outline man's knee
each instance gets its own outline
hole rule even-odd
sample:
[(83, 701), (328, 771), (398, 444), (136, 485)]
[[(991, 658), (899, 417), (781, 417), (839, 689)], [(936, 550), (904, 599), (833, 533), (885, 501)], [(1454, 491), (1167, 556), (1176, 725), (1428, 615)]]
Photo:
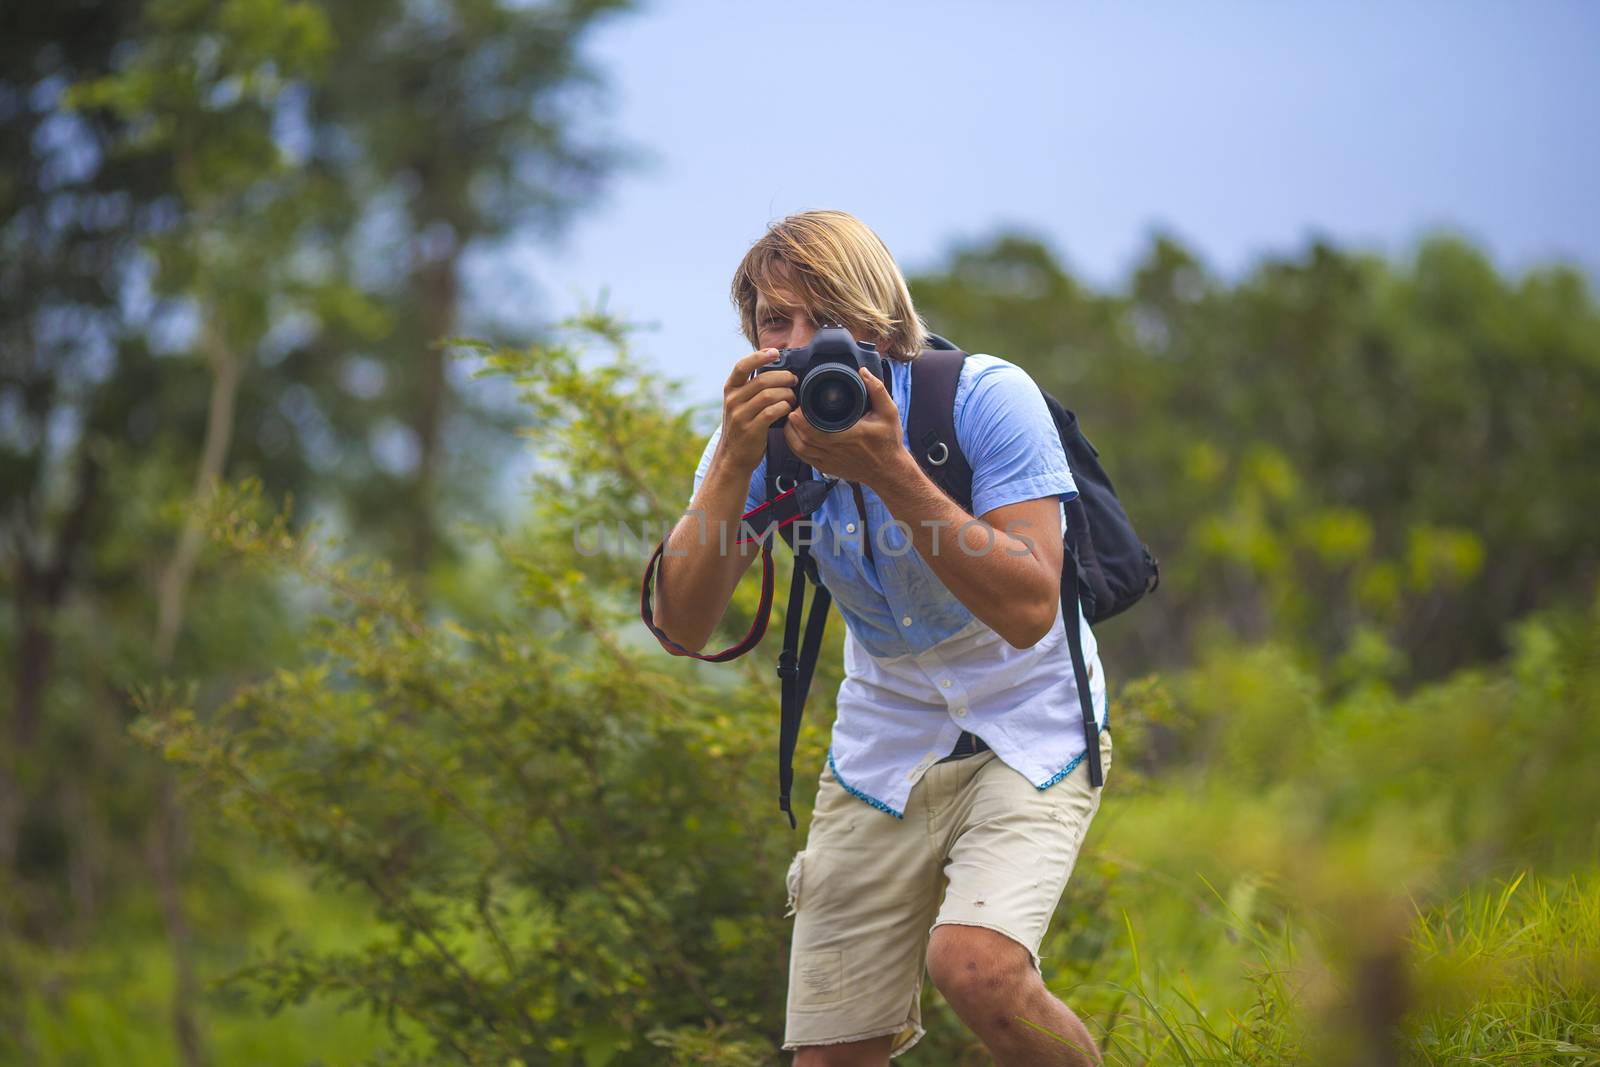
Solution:
[(975, 1015), (999, 1013), (1009, 1019), (1040, 980), (1027, 949), (1003, 934), (983, 928), (948, 924), (936, 927), (930, 941), (927, 963), (930, 979), (948, 1003), (970, 1023)]
[(859, 1041), (817, 1046), (806, 1046), (797, 1050), (792, 1061), (792, 1067), (883, 1067), (888, 1063), (893, 1036), (885, 1036)]

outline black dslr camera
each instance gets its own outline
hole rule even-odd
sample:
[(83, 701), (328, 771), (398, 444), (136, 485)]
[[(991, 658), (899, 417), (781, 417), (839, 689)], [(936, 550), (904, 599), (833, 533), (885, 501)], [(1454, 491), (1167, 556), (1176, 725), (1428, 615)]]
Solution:
[(864, 367), (885, 381), (883, 362), (872, 343), (858, 343), (845, 328), (828, 326), (817, 331), (809, 346), (781, 349), (777, 360), (759, 368), (756, 373), (778, 370), (790, 370), (799, 380), (796, 391), (799, 408), (813, 427), (828, 432), (841, 432), (853, 426), (869, 409), (867, 388), (857, 372)]

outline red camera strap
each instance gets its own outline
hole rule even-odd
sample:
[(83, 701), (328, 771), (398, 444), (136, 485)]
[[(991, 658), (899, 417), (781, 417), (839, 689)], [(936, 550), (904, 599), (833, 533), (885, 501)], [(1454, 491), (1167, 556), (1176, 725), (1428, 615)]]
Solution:
[(690, 657), (709, 662), (723, 662), (737, 658), (754, 648), (762, 640), (770, 618), (774, 585), (772, 550), (773, 533), (816, 511), (838, 480), (830, 478), (822, 480), (807, 480), (765, 502), (741, 516), (740, 537), (733, 543), (744, 544), (759, 540), (761, 544), (763, 575), (761, 596), (752, 624), (742, 639), (722, 651), (712, 654), (694, 652), (675, 642), (653, 623), (653, 587), (656, 570), (665, 554), (666, 538), (657, 546), (646, 567), (641, 586), (640, 607), (641, 619), (663, 648), (674, 655)]

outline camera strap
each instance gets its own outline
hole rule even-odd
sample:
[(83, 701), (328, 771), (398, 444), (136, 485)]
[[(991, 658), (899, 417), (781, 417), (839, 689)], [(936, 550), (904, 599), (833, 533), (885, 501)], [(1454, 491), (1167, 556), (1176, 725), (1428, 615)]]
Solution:
[[(666, 538), (659, 543), (649, 560), (642, 580), (640, 603), (641, 619), (663, 648), (673, 655), (693, 658), (708, 662), (725, 662), (746, 654), (762, 640), (769, 620), (774, 588), (772, 545), (774, 534), (809, 515), (821, 506), (838, 479), (806, 480), (745, 513), (741, 518), (739, 544), (760, 541), (763, 568), (761, 597), (749, 630), (738, 642), (719, 652), (708, 654), (693, 651), (675, 642), (653, 623), (653, 589), (656, 570), (665, 553)], [(796, 576), (801, 583), (810, 564), (808, 551), (803, 566), (797, 552)], [(797, 544), (804, 544), (809, 538), (796, 538)]]
[[(810, 537), (796, 537), (795, 542), (795, 565), (786, 615), (784, 641), (777, 667), (781, 687), (779, 755), (779, 808), (788, 817), (792, 830), (798, 826), (790, 804), (794, 775), (793, 761), (805, 704), (820, 652), (820, 647), (831, 605), (831, 595), (815, 576), (815, 565), (810, 556)], [(808, 580), (816, 586), (805, 628), (804, 643), (800, 644), (800, 620), (804, 606), (805, 588)]]
[[(812, 537), (794, 536), (795, 563), (785, 621), (784, 644), (776, 666), (781, 685), (779, 757), (779, 808), (789, 819), (792, 829), (798, 827), (791, 805), (794, 755), (803, 713), (831, 605), (831, 595), (818, 579), (810, 550)], [(769, 621), (774, 589), (772, 550), (774, 535), (817, 511), (839, 480), (808, 478), (742, 515), (738, 544), (760, 541), (763, 568), (761, 597), (749, 630), (737, 643), (717, 653), (705, 654), (690, 650), (673, 641), (653, 621), (653, 587), (656, 570), (665, 553), (665, 538), (656, 548), (647, 565), (641, 587), (640, 611), (643, 623), (669, 653), (710, 662), (724, 662), (741, 656), (761, 642)], [(804, 612), (805, 588), (808, 581), (816, 587), (801, 643), (801, 617)]]

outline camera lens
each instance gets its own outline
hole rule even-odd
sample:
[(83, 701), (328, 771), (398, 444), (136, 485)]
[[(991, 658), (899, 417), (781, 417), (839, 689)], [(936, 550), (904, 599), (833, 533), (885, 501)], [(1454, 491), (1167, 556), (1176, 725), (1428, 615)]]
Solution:
[(853, 399), (841, 382), (830, 381), (820, 385), (811, 396), (815, 410), (826, 419), (834, 420), (847, 415)]
[(808, 421), (818, 429), (830, 432), (840, 432), (855, 424), (867, 410), (868, 400), (865, 386), (852, 368), (833, 363), (817, 367), (807, 374), (801, 385), (799, 397), (799, 404)]

